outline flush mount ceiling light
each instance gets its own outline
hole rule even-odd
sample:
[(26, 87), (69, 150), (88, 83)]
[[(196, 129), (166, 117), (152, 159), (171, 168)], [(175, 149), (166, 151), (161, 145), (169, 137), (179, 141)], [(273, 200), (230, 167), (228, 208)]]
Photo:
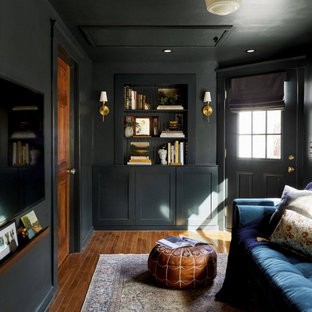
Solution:
[(253, 53), (257, 50), (253, 49), (248, 49), (244, 52), (249, 53)]
[(166, 53), (170, 53), (173, 51), (170, 49), (163, 49), (162, 52)]
[(241, 0), (205, 0), (206, 2), (206, 6), (208, 11), (211, 13), (219, 15), (227, 15), (234, 12), (235, 11), (240, 7)]

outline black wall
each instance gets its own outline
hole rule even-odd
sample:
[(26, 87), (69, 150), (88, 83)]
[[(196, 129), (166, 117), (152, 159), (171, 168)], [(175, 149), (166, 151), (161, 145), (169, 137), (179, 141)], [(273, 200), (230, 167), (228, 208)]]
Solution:
[(304, 115), (305, 133), (304, 164), (303, 173), (304, 171), (303, 179), (304, 185), (312, 181), (312, 54), (310, 54), (307, 59), (305, 71), (305, 83), (304, 106)]
[[(53, 221), (57, 217), (53, 214), (52, 203), (52, 174), (51, 165), (53, 156), (51, 147), (52, 143), (51, 65), (51, 35), (50, 18), (55, 19), (66, 38), (71, 41), (72, 50), (75, 50), (76, 43), (69, 32), (47, 0), (1, 0), (0, 5), (0, 19), (1, 23), (0, 40), (0, 76), (36, 90), (44, 94), (45, 176), (45, 200), (33, 208), (42, 226), (50, 226), (51, 230), (50, 234), (42, 240), (0, 278), (0, 311), (17, 311), (22, 310), (26, 312), (42, 311), (50, 300), (55, 290), (56, 282), (56, 252), (52, 252), (56, 245), (53, 241), (53, 234), (57, 232), (53, 225)], [(79, 113), (79, 132), (85, 134), (80, 136), (80, 148), (81, 152), (80, 165), (81, 186), (79, 217), (80, 239), (80, 248), (84, 244), (89, 231), (92, 226), (91, 197), (91, 164), (92, 160), (91, 145), (91, 122), (90, 113), (92, 73), (92, 63), (84, 54), (76, 59), (79, 70), (79, 97), (78, 101)]]
[[(180, 62), (152, 62), (142, 63), (137, 60), (133, 62), (103, 63), (94, 63), (93, 100), (92, 104), (94, 107), (93, 113), (94, 125), (93, 135), (94, 151), (94, 165), (114, 165), (114, 115), (115, 111), (114, 94), (114, 75), (131, 73), (134, 74), (148, 74), (159, 73), (164, 74), (168, 73), (177, 74), (196, 74), (196, 156), (195, 160), (197, 165), (216, 164), (216, 78), (215, 69), (218, 65), (214, 62)], [(110, 109), (110, 115), (106, 118), (104, 125), (98, 111), (100, 104), (98, 100), (101, 90), (106, 90), (108, 95), (108, 105)], [(204, 91), (210, 91), (212, 98), (212, 107), (214, 111), (209, 123), (203, 116), (201, 110), (204, 103), (202, 103)]]

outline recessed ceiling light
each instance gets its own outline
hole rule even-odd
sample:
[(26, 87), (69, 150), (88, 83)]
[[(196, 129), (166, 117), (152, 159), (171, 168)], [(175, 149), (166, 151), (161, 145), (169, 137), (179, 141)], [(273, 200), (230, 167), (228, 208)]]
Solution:
[(253, 53), (257, 50), (253, 49), (250, 49), (246, 50), (246, 53)]
[(163, 49), (162, 52), (166, 53), (170, 53), (173, 51), (170, 49)]

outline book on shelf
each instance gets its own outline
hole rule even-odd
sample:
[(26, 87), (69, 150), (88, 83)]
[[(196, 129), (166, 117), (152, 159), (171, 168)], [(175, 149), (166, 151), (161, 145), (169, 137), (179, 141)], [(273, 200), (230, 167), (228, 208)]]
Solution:
[(31, 105), (27, 106), (14, 106), (12, 107), (12, 111), (24, 111), (31, 110), (33, 111), (38, 110), (38, 106), (34, 105)]
[(153, 163), (149, 163), (135, 162), (128, 162), (127, 165), (150, 165)]
[(130, 156), (130, 159), (133, 160), (140, 160), (142, 159), (145, 160), (150, 158), (147, 156)]
[(146, 102), (146, 95), (141, 94), (137, 92), (138, 91), (132, 89), (128, 86), (124, 86), (124, 108), (127, 110), (142, 110), (147, 109), (148, 105)]
[(37, 137), (35, 132), (33, 131), (14, 131), (11, 136), (10, 138), (15, 139), (33, 139)]
[(185, 136), (183, 132), (184, 131), (175, 131), (165, 130), (161, 132), (160, 137), (175, 138), (185, 138)]
[(12, 166), (22, 166), (29, 165), (30, 163), (30, 159), (29, 154), (30, 152), (28, 143), (24, 144), (20, 141), (16, 142), (13, 142), (12, 147)]
[(185, 108), (181, 105), (158, 105), (157, 108), (157, 110), (182, 110)]
[(132, 163), (151, 163), (151, 160), (149, 159), (130, 159), (129, 162)]
[(171, 165), (184, 165), (185, 163), (185, 146), (184, 142), (175, 141), (174, 143), (168, 142), (167, 147), (167, 154), (168, 164)]

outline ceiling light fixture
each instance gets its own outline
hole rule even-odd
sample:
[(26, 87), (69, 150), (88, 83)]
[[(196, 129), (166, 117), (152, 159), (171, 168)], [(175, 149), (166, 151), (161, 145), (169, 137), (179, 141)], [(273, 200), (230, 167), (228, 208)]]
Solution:
[(206, 2), (206, 4), (207, 10), (211, 13), (219, 15), (227, 15), (236, 11), (240, 6), (241, 0), (205, 0)]
[(162, 52), (166, 53), (170, 53), (173, 51), (170, 49), (163, 49)]
[(249, 53), (253, 53), (257, 50), (253, 49), (248, 49), (244, 52)]

